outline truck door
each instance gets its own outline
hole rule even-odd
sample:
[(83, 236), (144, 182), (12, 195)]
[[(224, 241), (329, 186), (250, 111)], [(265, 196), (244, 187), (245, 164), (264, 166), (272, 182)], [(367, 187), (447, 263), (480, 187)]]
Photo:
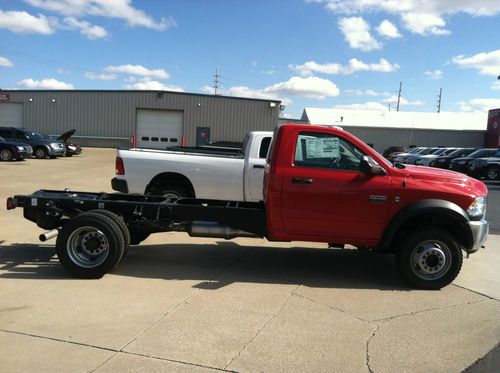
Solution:
[(343, 137), (321, 132), (299, 132), (296, 138), (295, 151), (291, 166), (285, 172), (282, 193), (282, 226), (289, 235), (325, 237), (325, 241), (334, 242), (338, 239), (354, 238), (379, 239), (385, 226), (391, 195), (391, 180), (389, 175), (382, 176), (363, 173), (359, 169), (359, 164), (364, 153), (353, 144)]

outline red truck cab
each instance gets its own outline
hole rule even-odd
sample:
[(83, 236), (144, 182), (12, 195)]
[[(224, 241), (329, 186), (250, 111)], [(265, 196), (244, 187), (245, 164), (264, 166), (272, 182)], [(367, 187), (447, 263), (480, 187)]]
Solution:
[(487, 189), (484, 183), (455, 172), (421, 166), (393, 165), (361, 140), (337, 127), (286, 124), (277, 128), (267, 161), (264, 180), (264, 192), (269, 240), (290, 241), (295, 240), (341, 244), (368, 247), (381, 251), (391, 251), (397, 253), (399, 260), (410, 261), (414, 272), (409, 281), (420, 287), (425, 287), (441, 275), (446, 278), (449, 271), (459, 273), (462, 257), (461, 249), (469, 253), (477, 251), (485, 241), (488, 233), (488, 224), (484, 219), (486, 207)]

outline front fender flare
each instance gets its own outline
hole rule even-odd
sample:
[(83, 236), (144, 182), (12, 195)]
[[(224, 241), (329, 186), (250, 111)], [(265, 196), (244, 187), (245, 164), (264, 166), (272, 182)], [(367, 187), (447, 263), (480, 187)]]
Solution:
[(417, 201), (406, 206), (402, 209), (392, 218), (383, 235), (378, 245), (380, 249), (388, 249), (393, 241), (399, 230), (410, 220), (419, 216), (431, 215), (445, 217), (457, 223), (457, 228), (460, 228), (465, 237), (465, 245), (467, 248), (471, 247), (473, 240), (472, 232), (468, 224), (470, 220), (466, 212), (458, 205), (450, 201), (435, 199), (426, 199)]

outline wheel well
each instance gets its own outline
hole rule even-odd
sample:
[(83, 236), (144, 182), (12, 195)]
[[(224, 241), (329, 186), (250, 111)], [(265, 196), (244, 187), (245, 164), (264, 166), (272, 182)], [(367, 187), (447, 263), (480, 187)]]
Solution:
[(193, 186), (190, 180), (185, 176), (178, 173), (169, 172), (156, 175), (150, 182), (147, 186), (145, 192), (146, 194), (154, 192), (161, 186), (172, 185), (181, 187), (186, 189), (190, 193), (192, 197), (195, 197), (195, 191)]
[(432, 213), (430, 214), (423, 214), (415, 216), (407, 220), (398, 228), (391, 241), (389, 246), (389, 250), (394, 252), (397, 251), (401, 240), (407, 235), (425, 227), (431, 227), (445, 230), (453, 236), (462, 249), (466, 250), (471, 244), (470, 239), (467, 234), (462, 221), (452, 218), (448, 215), (440, 213)]
[(36, 149), (40, 149), (41, 148), (45, 150), (46, 151), (48, 150), (48, 146), (46, 145), (35, 145), (37, 146), (33, 146), (33, 150), (36, 151)]

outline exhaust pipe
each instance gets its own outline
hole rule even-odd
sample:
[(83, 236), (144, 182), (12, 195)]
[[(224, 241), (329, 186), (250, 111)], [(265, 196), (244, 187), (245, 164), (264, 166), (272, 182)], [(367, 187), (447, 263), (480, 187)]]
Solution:
[(216, 222), (206, 221), (193, 221), (189, 227), (188, 234), (192, 237), (204, 237), (219, 238), (230, 239), (238, 237), (258, 237), (257, 235), (238, 229), (233, 228), (229, 226), (221, 225)]
[(46, 232), (39, 235), (39, 240), (42, 242), (44, 242), (57, 236), (60, 228), (57, 228)]

